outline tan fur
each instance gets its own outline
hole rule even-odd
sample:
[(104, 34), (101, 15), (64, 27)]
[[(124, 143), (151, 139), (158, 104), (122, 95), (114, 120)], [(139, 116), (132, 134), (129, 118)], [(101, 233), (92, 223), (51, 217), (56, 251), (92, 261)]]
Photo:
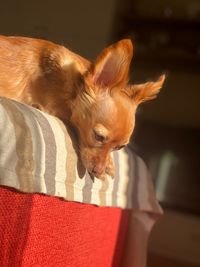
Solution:
[(96, 61), (92, 63), (62, 46), (53, 43), (48, 41), (21, 37), (10, 37), (0, 36), (0, 95), (17, 100), (36, 107), (42, 110), (58, 117), (66, 123), (69, 121), (74, 125), (78, 132), (79, 140), (80, 154), (84, 165), (92, 175), (103, 179), (106, 173), (114, 176), (114, 169), (110, 154), (112, 150), (118, 149), (122, 146), (127, 144), (134, 128), (134, 119), (137, 106), (142, 102), (153, 98), (156, 96), (163, 84), (165, 77), (161, 76), (157, 82), (151, 82), (139, 85), (128, 85), (128, 74), (133, 52), (132, 44), (130, 40), (122, 40), (107, 48), (98, 56)]

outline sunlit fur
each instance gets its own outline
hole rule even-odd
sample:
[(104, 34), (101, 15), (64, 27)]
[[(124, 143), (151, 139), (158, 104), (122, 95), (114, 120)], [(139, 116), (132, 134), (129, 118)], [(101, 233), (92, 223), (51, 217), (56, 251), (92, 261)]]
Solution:
[[(137, 85), (128, 85), (128, 75), (133, 52), (133, 47), (130, 40), (122, 40), (104, 49), (97, 58), (95, 62), (91, 62), (72, 52), (66, 48), (48, 41), (22, 37), (10, 37), (0, 36), (0, 95), (17, 100), (38, 108), (58, 117), (66, 123), (71, 122), (77, 130), (79, 139), (79, 148), (82, 161), (87, 170), (93, 175), (101, 179), (105, 178), (105, 173), (114, 176), (114, 167), (110, 156), (110, 152), (128, 143), (131, 135), (134, 129), (135, 121), (135, 114), (138, 104), (155, 97), (161, 88), (165, 78), (163, 75), (158, 81)], [(96, 132), (102, 135), (103, 141), (99, 141), (95, 136)]]

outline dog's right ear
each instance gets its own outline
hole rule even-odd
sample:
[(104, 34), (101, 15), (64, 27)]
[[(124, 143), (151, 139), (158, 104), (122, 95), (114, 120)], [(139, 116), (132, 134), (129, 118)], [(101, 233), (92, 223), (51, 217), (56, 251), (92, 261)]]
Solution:
[(92, 79), (92, 83), (99, 88), (112, 88), (118, 86), (123, 86), (127, 83), (130, 64), (132, 58), (133, 52), (133, 48), (131, 40), (127, 39), (124, 39), (104, 49), (102, 52), (97, 58), (94, 64), (89, 71), (90, 79)]
[(131, 85), (127, 86), (126, 91), (125, 89), (127, 95), (133, 100), (136, 105), (138, 105), (143, 102), (156, 98), (159, 92), (162, 87), (165, 80), (165, 75), (161, 75), (156, 82), (147, 82), (143, 84), (141, 84)]

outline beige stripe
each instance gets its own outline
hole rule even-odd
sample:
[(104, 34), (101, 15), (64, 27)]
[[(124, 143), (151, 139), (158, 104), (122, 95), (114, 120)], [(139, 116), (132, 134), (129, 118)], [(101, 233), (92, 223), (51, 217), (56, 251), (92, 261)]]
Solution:
[(103, 182), (102, 180), (102, 186), (99, 191), (99, 196), (100, 206), (105, 206), (107, 205), (106, 200), (106, 193), (108, 189), (109, 184), (108, 179), (107, 177)]
[(33, 152), (33, 148), (31, 134), (29, 127), (26, 124), (23, 114), (13, 105), (11, 101), (6, 101), (8, 100), (4, 99), (3, 98), (2, 103), (7, 112), (14, 127), (16, 139), (16, 152), (18, 160), (17, 159), (16, 169), (16, 173), (18, 177), (20, 185), (20, 190), (25, 191), (32, 191), (34, 187), (33, 184), (33, 171), (34, 167)]
[(59, 123), (61, 127), (64, 132), (67, 155), (66, 166), (66, 171), (67, 175), (65, 184), (66, 188), (66, 195), (68, 200), (74, 200), (74, 184), (76, 180), (77, 159), (77, 156), (73, 147), (73, 143), (72, 145), (73, 140), (71, 138), (72, 135), (71, 130), (68, 126), (68, 128), (65, 128), (63, 124), (59, 121)]

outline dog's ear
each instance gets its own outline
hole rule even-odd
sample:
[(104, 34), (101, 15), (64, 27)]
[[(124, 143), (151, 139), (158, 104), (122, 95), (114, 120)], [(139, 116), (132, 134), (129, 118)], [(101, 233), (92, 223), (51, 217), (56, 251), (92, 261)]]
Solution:
[(94, 84), (100, 87), (104, 87), (111, 88), (115, 86), (122, 86), (126, 84), (128, 77), (129, 68), (133, 53), (133, 48), (131, 40), (127, 39), (124, 39), (104, 49), (102, 52), (97, 58), (95, 62), (90, 71), (91, 76), (93, 84)]
[(144, 102), (153, 99), (157, 97), (157, 95), (162, 87), (165, 80), (165, 75), (161, 75), (157, 81), (153, 82), (149, 82), (142, 84), (131, 85), (126, 88), (126, 92), (131, 99), (133, 100), (136, 105), (138, 105), (142, 102)]

